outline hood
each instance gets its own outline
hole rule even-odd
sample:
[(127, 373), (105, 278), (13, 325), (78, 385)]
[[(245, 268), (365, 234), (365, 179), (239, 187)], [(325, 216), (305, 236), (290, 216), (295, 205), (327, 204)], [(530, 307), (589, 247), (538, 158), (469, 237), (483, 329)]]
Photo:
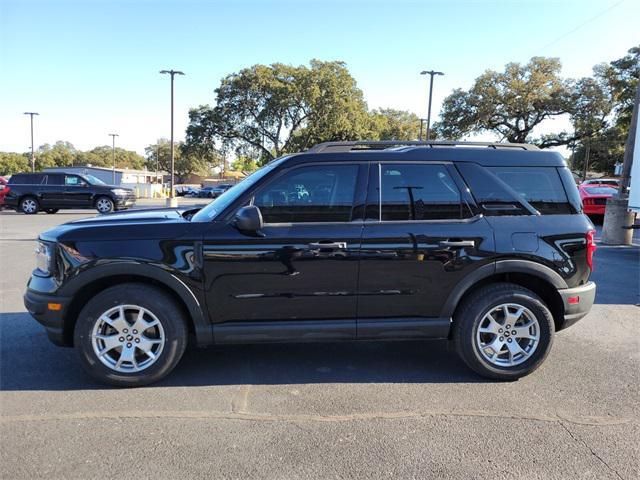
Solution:
[(147, 229), (151, 225), (187, 224), (191, 223), (181, 214), (190, 209), (178, 209), (162, 208), (160, 209), (145, 209), (119, 212), (91, 217), (77, 220), (63, 224), (39, 234), (41, 239), (47, 241), (57, 241), (62, 237), (75, 232), (86, 235), (90, 232), (91, 236), (98, 235), (106, 229), (118, 228), (123, 234), (125, 229), (132, 235), (136, 231), (136, 236), (145, 231), (153, 237), (152, 230)]

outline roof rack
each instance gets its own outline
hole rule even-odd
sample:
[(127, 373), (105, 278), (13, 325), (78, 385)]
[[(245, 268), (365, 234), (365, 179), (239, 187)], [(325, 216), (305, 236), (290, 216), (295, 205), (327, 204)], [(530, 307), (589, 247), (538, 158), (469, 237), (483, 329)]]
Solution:
[(398, 141), (394, 140), (384, 141), (368, 141), (348, 141), (326, 142), (318, 144), (307, 150), (307, 153), (334, 153), (364, 150), (382, 150), (401, 147), (428, 147), (432, 148), (445, 147), (484, 147), (496, 149), (507, 148), (514, 148), (524, 150), (540, 150), (537, 146), (529, 144), (515, 143), (483, 142), (436, 141)]

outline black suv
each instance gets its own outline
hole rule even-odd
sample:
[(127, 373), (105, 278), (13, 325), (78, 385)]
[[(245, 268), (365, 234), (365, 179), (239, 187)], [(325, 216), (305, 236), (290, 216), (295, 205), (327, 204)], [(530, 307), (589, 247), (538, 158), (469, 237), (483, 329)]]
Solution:
[(585, 316), (594, 302), (595, 284), (589, 281), (595, 248), (593, 226), (581, 210), (581, 201), (571, 175), (560, 154), (525, 145), (397, 142), (340, 142), (319, 145), (307, 152), (276, 159), (201, 209), (189, 210), (143, 210), (69, 222), (40, 235), (37, 250), (38, 267), (33, 273), (23, 300), (30, 313), (46, 327), (50, 339), (58, 345), (75, 346), (84, 367), (94, 377), (115, 385), (144, 385), (161, 379), (177, 365), (191, 336), (198, 345), (261, 342), (316, 342), (321, 341), (451, 339), (467, 365), (480, 374), (493, 379), (514, 380), (535, 370), (548, 354), (555, 334)]
[(117, 186), (106, 184), (92, 175), (80, 175), (73, 173), (45, 172), (37, 173), (20, 173), (12, 175), (8, 183), (9, 190), (5, 198), (5, 206), (27, 214), (35, 214), (41, 211), (52, 214), (62, 209), (77, 209), (94, 208), (100, 213), (107, 213), (117, 210), (129, 208), (135, 204), (135, 196), (133, 190)]

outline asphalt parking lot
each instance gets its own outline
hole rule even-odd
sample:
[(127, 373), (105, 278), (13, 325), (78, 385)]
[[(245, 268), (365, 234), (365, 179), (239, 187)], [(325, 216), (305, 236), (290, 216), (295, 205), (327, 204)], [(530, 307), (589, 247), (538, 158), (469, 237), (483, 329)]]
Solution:
[(640, 467), (639, 389), (640, 381), (640, 240), (632, 247), (599, 247), (596, 256), (597, 303), (588, 317), (558, 335), (548, 361), (532, 375), (514, 383), (496, 383), (476, 377), (443, 342), (230, 346), (189, 350), (173, 374), (160, 384), (138, 389), (111, 389), (95, 383), (82, 372), (73, 350), (55, 347), (47, 340), (44, 330), (25, 312), (21, 296), (33, 265), (33, 241), (39, 232), (57, 224), (93, 214), (82, 212), (29, 216), (2, 211), (0, 218), (0, 478), (276, 478), (556, 478), (637, 479)]

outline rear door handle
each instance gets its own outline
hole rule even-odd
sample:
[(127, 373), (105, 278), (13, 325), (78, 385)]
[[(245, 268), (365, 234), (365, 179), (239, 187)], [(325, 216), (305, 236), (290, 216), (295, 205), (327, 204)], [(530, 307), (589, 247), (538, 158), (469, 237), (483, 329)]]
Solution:
[(340, 249), (342, 250), (347, 248), (347, 242), (320, 242), (313, 242), (308, 244), (309, 248), (313, 250), (326, 249), (336, 250)]
[(451, 241), (447, 240), (445, 241), (440, 241), (439, 244), (442, 247), (456, 247), (460, 248), (465, 247), (471, 247), (471, 248), (475, 247), (475, 241), (471, 240)]

